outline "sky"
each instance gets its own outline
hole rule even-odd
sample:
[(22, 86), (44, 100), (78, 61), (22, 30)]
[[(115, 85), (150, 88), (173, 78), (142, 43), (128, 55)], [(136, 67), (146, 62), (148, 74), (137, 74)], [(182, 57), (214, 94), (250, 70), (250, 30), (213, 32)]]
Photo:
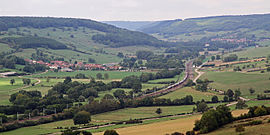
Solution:
[(152, 21), (161, 20), (180, 19), (200, 17), (208, 16), (229, 15), (238, 15), (255, 14), (270, 13), (270, 0), (0, 0), (0, 16), (41, 16), (82, 18), (92, 19), (99, 21)]

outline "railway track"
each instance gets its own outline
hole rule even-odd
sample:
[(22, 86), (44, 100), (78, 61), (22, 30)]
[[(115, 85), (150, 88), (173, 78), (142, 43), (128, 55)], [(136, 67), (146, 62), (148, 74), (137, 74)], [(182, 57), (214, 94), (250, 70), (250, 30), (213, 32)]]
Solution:
[(188, 80), (193, 78), (193, 71), (192, 67), (193, 63), (193, 60), (191, 60), (186, 63), (185, 73), (185, 77), (180, 81), (172, 85), (171, 85), (164, 89), (158, 91), (143, 95), (137, 98), (140, 99), (147, 97), (155, 97), (157, 96), (166, 94), (174, 91), (180, 88), (184, 87)]

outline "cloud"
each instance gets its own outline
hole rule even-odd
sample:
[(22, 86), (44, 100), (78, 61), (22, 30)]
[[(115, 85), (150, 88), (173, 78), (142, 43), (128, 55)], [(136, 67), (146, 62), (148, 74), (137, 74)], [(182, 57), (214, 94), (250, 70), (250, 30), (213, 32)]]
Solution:
[(167, 19), (188, 18), (202, 16), (222, 15), (239, 14), (270, 13), (270, 0), (5, 0), (1, 1), (0, 8), (0, 15), (7, 15), (30, 16), (52, 16), (73, 17), (86, 18), (93, 19), (101, 21), (106, 20), (162, 20)]

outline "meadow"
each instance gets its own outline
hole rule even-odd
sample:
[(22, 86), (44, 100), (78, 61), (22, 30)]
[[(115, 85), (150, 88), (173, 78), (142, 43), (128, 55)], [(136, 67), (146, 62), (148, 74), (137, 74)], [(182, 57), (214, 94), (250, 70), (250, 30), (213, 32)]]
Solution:
[(267, 57), (270, 53), (270, 48), (269, 46), (265, 46), (263, 47), (253, 48), (255, 47), (248, 48), (242, 51), (230, 53), (225, 55), (226, 56), (228, 56), (230, 54), (235, 54), (239, 57), (237, 58), (247, 58), (252, 59), (260, 57)]
[[(119, 134), (127, 135), (125, 134), (132, 135), (137, 135), (142, 133), (145, 135), (152, 135), (167, 134), (169, 133), (170, 134), (174, 132), (186, 133), (186, 131), (189, 131), (193, 129), (195, 121), (200, 119), (201, 117), (201, 115), (190, 115), (192, 116), (188, 116), (180, 117), (176, 119), (170, 119), (166, 121), (158, 121), (144, 125), (137, 125), (129, 127), (115, 127), (111, 129), (115, 129)], [(233, 116), (239, 116), (239, 115), (247, 112), (247, 110), (243, 109), (245, 110), (236, 110), (232, 112)], [(103, 135), (103, 132), (97, 132), (99, 133), (94, 133), (94, 135)], [(93, 130), (91, 131), (95, 131), (97, 130)]]
[[(24, 87), (25, 85), (23, 83), (22, 78), (14, 77), (10, 77), (6, 78), (0, 78), (0, 97), (1, 95), (0, 101), (0, 105), (10, 104), (8, 100), (9, 99), (9, 95), (10, 95), (20, 90), (20, 88)], [(12, 86), (10, 83), (10, 80), (13, 79), (15, 80), (15, 82)], [(38, 81), (34, 79), (31, 79), (31, 83), (34, 83)]]
[[(129, 108), (100, 114), (94, 115), (92, 115), (92, 124), (101, 124), (106, 122), (119, 121), (133, 119), (138, 118), (142, 118), (158, 116), (155, 112), (158, 107), (137, 107), (139, 108)], [(1, 135), (14, 135), (14, 134), (18, 135), (22, 135), (26, 134), (31, 135), (58, 132), (61, 130), (54, 128), (62, 126), (63, 127), (67, 127), (74, 126), (73, 122), (70, 118), (70, 120), (67, 120), (49, 123), (36, 126), (22, 128), (15, 130), (7, 132), (1, 133)], [(194, 106), (170, 106), (168, 107), (159, 107), (160, 109), (161, 108), (163, 112), (161, 115), (175, 114), (182, 113), (191, 112), (193, 107)], [(125, 126), (133, 126), (131, 125), (117, 125), (122, 127)], [(91, 130), (91, 132), (97, 132), (100, 130)], [(107, 129), (109, 128), (104, 128), (106, 129), (99, 129), (102, 131)], [(157, 122), (157, 120), (153, 121), (149, 123)], [(165, 118), (164, 120), (169, 120)], [(113, 128), (117, 128), (118, 127), (113, 127)]]
[(208, 92), (204, 92), (198, 91), (191, 87), (185, 87), (183, 88), (182, 88), (168, 94), (162, 96), (159, 98), (165, 98), (173, 100), (175, 99), (179, 99), (184, 97), (188, 95), (191, 95), (193, 97), (193, 101), (195, 102), (200, 101), (203, 99), (206, 101), (211, 101), (211, 100), (214, 95), (218, 96), (219, 100), (223, 100), (223, 95), (219, 95), (212, 93)]
[[(116, 129), (117, 132), (122, 135), (136, 135), (144, 133), (142, 134), (144, 135), (156, 135), (177, 132), (185, 133), (187, 131), (192, 130), (192, 129), (194, 126), (195, 119), (196, 120), (200, 119), (201, 116), (199, 115), (193, 115), (195, 116), (187, 116), (179, 119), (166, 121), (152, 123), (150, 124), (133, 126), (129, 127)], [(101, 133), (96, 133), (93, 135), (103, 135), (103, 132), (99, 132)]]
[[(270, 115), (266, 115), (268, 116), (264, 116), (253, 118), (251, 119), (256, 120), (262, 120), (263, 124), (255, 125), (251, 126), (247, 126), (246, 125), (244, 133), (243, 131), (242, 134), (247, 135), (265, 135), (269, 134), (270, 130), (269, 125), (270, 127), (270, 123), (267, 121), (270, 119)], [(235, 130), (235, 126), (238, 125), (248, 123), (244, 120), (239, 120), (241, 121), (236, 121), (230, 124), (228, 124), (224, 126), (219, 129), (209, 133), (206, 135), (223, 135), (234, 134), (238, 134)]]
[[(270, 78), (270, 73), (260, 73), (256, 72), (250, 73), (230, 72), (213, 72), (209, 71), (202, 75), (200, 79), (208, 79), (214, 81), (214, 82), (209, 84), (210, 87), (225, 91), (226, 91), (229, 89), (235, 90), (239, 88), (241, 91), (243, 96), (246, 97), (253, 97), (253, 98), (259, 94), (263, 94), (264, 92), (262, 91), (267, 90), (270, 88), (270, 83), (269, 76)], [(249, 89), (251, 88), (255, 89), (255, 93), (251, 95), (249, 92)]]
[(127, 76), (135, 75), (137, 76), (141, 75), (142, 72), (133, 72), (117, 71), (97, 71), (83, 70), (79, 70), (81, 71), (67, 72), (54, 72), (50, 71), (46, 73), (39, 75), (34, 75), (31, 77), (35, 77), (39, 78), (44, 77), (44, 78), (49, 77), (56, 77), (63, 78), (68, 76), (73, 77), (77, 74), (80, 73), (84, 74), (88, 77), (91, 77), (89, 76), (96, 78), (96, 74), (100, 73), (104, 76), (105, 73), (108, 73), (109, 75), (109, 79), (121, 79)]

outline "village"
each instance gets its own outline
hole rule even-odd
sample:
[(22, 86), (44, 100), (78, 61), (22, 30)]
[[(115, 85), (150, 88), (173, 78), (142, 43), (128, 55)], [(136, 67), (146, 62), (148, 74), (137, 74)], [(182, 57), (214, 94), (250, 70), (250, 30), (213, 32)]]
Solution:
[(120, 70), (124, 68), (120, 66), (118, 66), (118, 63), (114, 63), (98, 64), (88, 64), (81, 62), (75, 62), (74, 64), (66, 62), (67, 61), (50, 61), (50, 63), (45, 62), (41, 61), (38, 61), (27, 59), (24, 60), (30, 64), (39, 64), (44, 65), (50, 69), (52, 71), (57, 70), (63, 72), (73, 72), (75, 70), (106, 70), (104, 71), (111, 70)]

